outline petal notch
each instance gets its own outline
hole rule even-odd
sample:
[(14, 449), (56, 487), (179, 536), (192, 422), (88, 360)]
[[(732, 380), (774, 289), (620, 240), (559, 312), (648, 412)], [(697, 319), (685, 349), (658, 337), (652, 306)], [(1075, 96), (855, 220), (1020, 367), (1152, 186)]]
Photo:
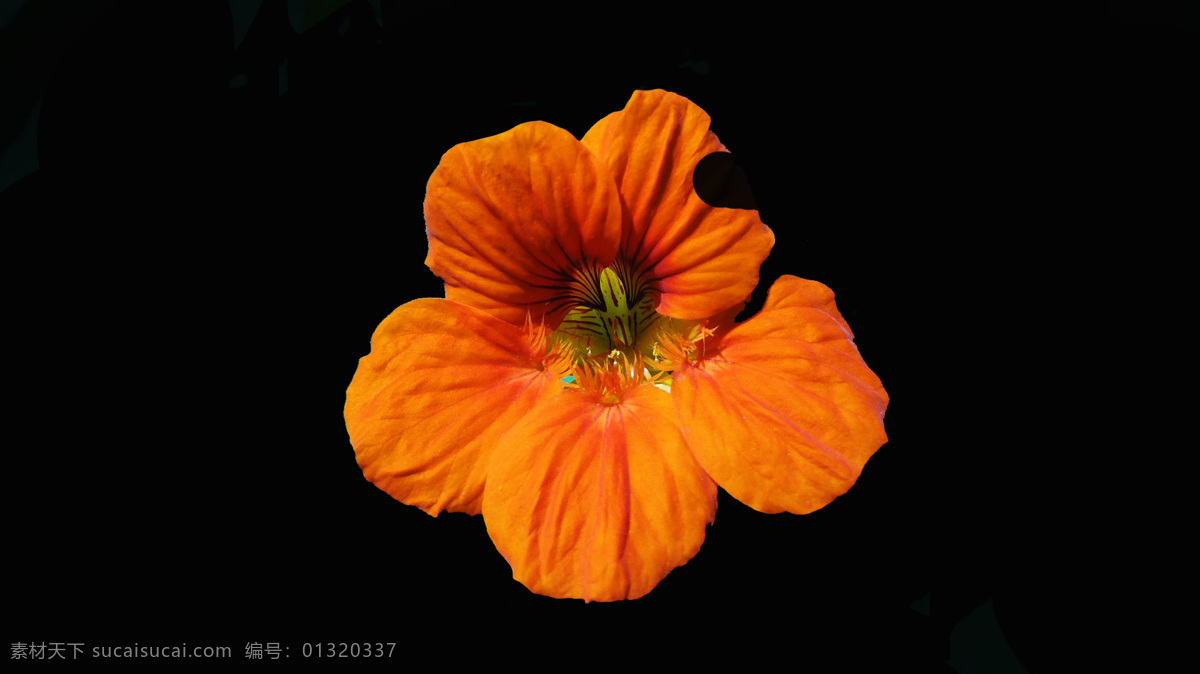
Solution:
[(692, 173), (699, 162), (711, 153), (727, 151), (710, 129), (710, 116), (686, 98), (661, 90), (635, 92), (624, 109), (606, 116), (581, 139), (609, 170), (629, 214), (622, 240), (622, 249), (634, 268), (645, 271), (662, 289), (657, 312), (682, 319), (705, 319), (746, 300), (758, 283), (760, 267), (774, 243), (774, 233), (762, 223), (756, 210), (712, 207), (695, 193)]

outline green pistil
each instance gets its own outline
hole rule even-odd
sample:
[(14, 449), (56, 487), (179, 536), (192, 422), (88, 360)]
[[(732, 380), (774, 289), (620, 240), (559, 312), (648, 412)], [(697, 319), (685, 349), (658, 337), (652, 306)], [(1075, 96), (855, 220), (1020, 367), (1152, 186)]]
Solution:
[(640, 350), (639, 338), (645, 338), (659, 315), (655, 311), (655, 297), (643, 290), (632, 294), (616, 269), (609, 267), (593, 278), (583, 294), (587, 298), (568, 312), (555, 334), (558, 339), (567, 344), (580, 359), (602, 356), (615, 350), (630, 353)]

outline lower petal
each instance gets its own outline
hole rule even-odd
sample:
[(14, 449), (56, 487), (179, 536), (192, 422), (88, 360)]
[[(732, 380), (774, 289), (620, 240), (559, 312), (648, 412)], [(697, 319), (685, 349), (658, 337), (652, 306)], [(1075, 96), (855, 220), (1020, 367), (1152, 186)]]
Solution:
[(422, 299), (403, 305), (384, 320), (373, 336), (371, 353), (362, 358), (348, 390), (345, 417), (355, 454), (366, 478), (397, 499), (434, 515), (444, 510), (477, 514), (481, 511), (487, 463), (500, 435), (543, 396), (562, 390), (555, 374), (543, 369), (542, 355), (532, 346), (528, 333), (480, 311), (441, 299)]
[(540, 406), (511, 429), (492, 458), (484, 500), (484, 516), (491, 538), (512, 567), (516, 579), (538, 594), (603, 601), (641, 597), (673, 569), (687, 562), (698, 551), (716, 508), (716, 488), (684, 445), (669, 395), (648, 384), (629, 393), (619, 404), (602, 404), (596, 396), (576, 389)]
[(761, 313), (707, 344), (705, 357), (674, 372), (672, 392), (689, 447), (710, 476), (736, 499), (762, 512), (808, 513), (822, 507), (852, 487), (869, 457), (887, 440), (882, 421), (889, 399), (878, 378), (863, 361), (827, 287), (815, 282), (787, 276), (776, 282)]

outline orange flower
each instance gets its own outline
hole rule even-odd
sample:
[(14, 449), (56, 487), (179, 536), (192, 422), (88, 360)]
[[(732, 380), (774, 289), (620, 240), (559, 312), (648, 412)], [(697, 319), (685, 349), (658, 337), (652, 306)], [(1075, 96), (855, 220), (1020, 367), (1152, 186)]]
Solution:
[(758, 282), (758, 272), (775, 239), (755, 211), (711, 207), (692, 188), (692, 171), (701, 157), (726, 150), (709, 130), (709, 116), (678, 94), (639, 90), (623, 109), (602, 119), (580, 141), (551, 124), (531, 121), (500, 135), (456, 146), (444, 155), (428, 184), (425, 213), (430, 247), (426, 263), (446, 284), (447, 299), (420, 299), (401, 306), (380, 324), (348, 390), (345, 415), (352, 445), (366, 477), (397, 499), (434, 515), (444, 510), (483, 515), (491, 538), (522, 584), (542, 595), (608, 601), (642, 596), (697, 553), (715, 513), (717, 486), (762, 512), (811, 513), (850, 488), (870, 456), (886, 441), (882, 421), (888, 398), (877, 376), (864, 364), (828, 287), (787, 275), (773, 284), (762, 312), (741, 325), (732, 320)]

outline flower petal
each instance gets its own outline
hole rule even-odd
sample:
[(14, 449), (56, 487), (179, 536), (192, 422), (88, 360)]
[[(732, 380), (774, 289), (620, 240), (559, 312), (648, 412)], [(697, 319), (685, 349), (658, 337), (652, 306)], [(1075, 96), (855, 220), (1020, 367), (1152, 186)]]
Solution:
[(705, 356), (693, 365), (684, 365), (674, 372), (672, 392), (689, 447), (704, 468), (720, 486), (743, 503), (763, 512), (807, 513), (822, 507), (852, 487), (869, 457), (887, 441), (882, 422), (889, 399), (878, 378), (863, 361), (827, 286), (787, 275), (773, 284), (762, 312), (720, 337), (704, 342)]
[(447, 283), (447, 298), (479, 308), (518, 326), (525, 322), (527, 310), (536, 323), (547, 311), (545, 304), (561, 296), (576, 271), (591, 266), (607, 267), (615, 257), (621, 237), (621, 204), (612, 180), (585, 147), (565, 130), (544, 122), (529, 122), (499, 135), (457, 145), (445, 154), (428, 182), (424, 213), (430, 245), (426, 265)]
[(757, 285), (759, 269), (774, 243), (773, 232), (761, 222), (757, 211), (708, 206), (696, 193), (692, 181), (696, 164), (710, 153), (727, 151), (710, 129), (710, 116), (690, 101), (673, 93), (657, 90), (635, 92), (623, 110), (609, 115), (592, 127), (582, 141), (610, 170), (632, 221), (623, 234), (622, 249), (637, 270), (645, 270), (662, 290), (657, 312), (680, 319), (704, 319), (745, 300)]
[(619, 404), (603, 405), (596, 394), (573, 389), (531, 413), (513, 428), (492, 457), (484, 500), (484, 517), (491, 538), (513, 568), (515, 578), (533, 591), (544, 595), (606, 601), (640, 597), (650, 591), (670, 570), (687, 562), (699, 549), (716, 509), (716, 489), (684, 445), (669, 395), (647, 384), (632, 389)]
[(526, 332), (480, 311), (442, 299), (420, 299), (401, 306), (380, 324), (373, 336), (371, 353), (362, 359), (347, 392), (345, 416), (355, 454), (366, 478), (395, 498), (436, 516), (442, 509), (473, 514), (480, 513), (487, 464), (499, 436), (543, 396), (562, 391), (555, 373), (543, 370), (542, 356)]

